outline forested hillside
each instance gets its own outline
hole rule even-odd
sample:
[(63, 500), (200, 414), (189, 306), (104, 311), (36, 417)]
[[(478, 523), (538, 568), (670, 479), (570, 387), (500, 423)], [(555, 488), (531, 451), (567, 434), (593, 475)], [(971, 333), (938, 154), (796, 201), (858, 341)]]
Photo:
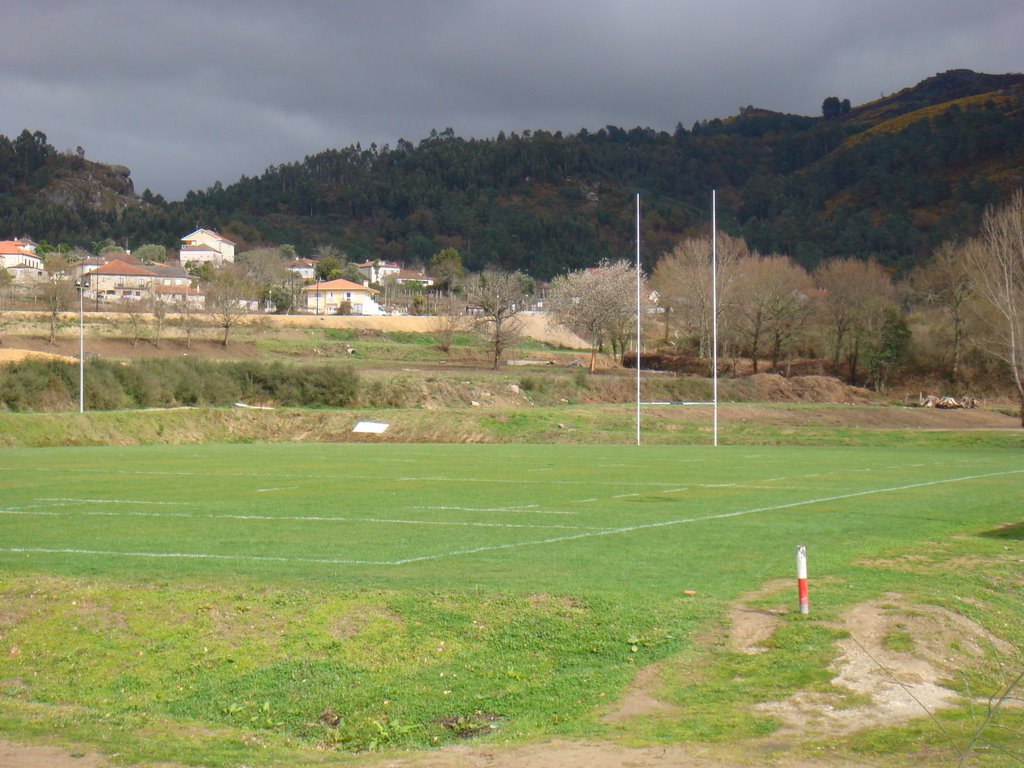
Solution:
[(170, 246), (198, 225), (220, 230), (244, 248), (290, 242), (304, 255), (323, 243), (340, 246), (352, 260), (374, 258), (425, 263), (439, 248), (455, 246), (470, 270), (492, 264), (525, 271), (540, 279), (633, 252), (635, 192), (643, 196), (643, 251), (649, 267), (681, 237), (708, 228), (711, 189), (718, 189), (720, 226), (760, 251), (785, 253), (807, 267), (831, 256), (872, 257), (901, 269), (927, 256), (939, 242), (974, 231), (985, 208), (1024, 184), (1024, 75), (982, 75), (960, 69), (938, 75), (903, 91), (857, 107), (835, 96), (825, 99), (820, 117), (795, 116), (744, 106), (735, 116), (676, 127), (674, 133), (614, 127), (573, 133), (525, 131), (483, 140), (463, 139), (448, 128), (415, 143), (325, 150), (295, 163), (269, 167), (262, 175), (188, 194), (183, 201), (168, 202), (148, 191), (135, 198), (124, 170), (95, 165), (74, 154), (56, 152), (39, 132), (0, 141), (0, 234), (85, 245), (108, 238), (131, 247), (154, 241)]

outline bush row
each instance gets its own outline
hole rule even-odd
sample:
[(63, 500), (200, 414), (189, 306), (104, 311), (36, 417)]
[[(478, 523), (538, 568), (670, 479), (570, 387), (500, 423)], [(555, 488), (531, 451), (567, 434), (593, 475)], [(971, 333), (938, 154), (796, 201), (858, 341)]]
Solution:
[[(183, 406), (219, 406), (241, 401), (253, 404), (314, 407), (344, 407), (351, 404), (359, 389), (359, 375), (347, 366), (320, 366), (251, 362), (214, 362), (191, 359), (151, 359), (122, 364), (93, 358), (85, 363), (85, 403), (90, 410)], [(79, 364), (60, 361), (27, 359), (0, 367), (0, 408), (11, 411), (64, 410), (74, 407), (78, 400)]]

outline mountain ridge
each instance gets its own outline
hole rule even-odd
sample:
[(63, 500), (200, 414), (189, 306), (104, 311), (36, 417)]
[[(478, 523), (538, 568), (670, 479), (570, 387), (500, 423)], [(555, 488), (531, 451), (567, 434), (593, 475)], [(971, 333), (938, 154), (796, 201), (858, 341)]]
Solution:
[(394, 146), (327, 149), (294, 162), (269, 167), (260, 175), (189, 192), (182, 201), (168, 202), (148, 191), (135, 195), (127, 168), (99, 171), (96, 164), (51, 150), (38, 132), (0, 141), (0, 228), (52, 241), (91, 242), (105, 238), (135, 246), (148, 241), (173, 246), (181, 235), (201, 225), (224, 232), (243, 248), (288, 242), (305, 254), (326, 243), (340, 247), (354, 260), (377, 258), (421, 264), (442, 247), (457, 247), (472, 270), (489, 264), (526, 271), (540, 278), (629, 254), (633, 247), (633, 194), (642, 194), (644, 256), (650, 264), (680, 238), (708, 229), (710, 189), (718, 189), (720, 226), (763, 252), (783, 252), (809, 267), (830, 256), (873, 257), (899, 271), (923, 259), (944, 239), (963, 237), (975, 230), (985, 208), (1002, 200), (1024, 182), (1024, 74), (981, 74), (962, 69), (946, 71), (877, 100), (829, 112), (826, 98), (820, 118), (745, 106), (735, 115), (677, 127), (674, 132), (607, 126), (599, 131), (502, 133), (491, 139), (463, 139), (447, 128), (414, 143), (402, 139)]

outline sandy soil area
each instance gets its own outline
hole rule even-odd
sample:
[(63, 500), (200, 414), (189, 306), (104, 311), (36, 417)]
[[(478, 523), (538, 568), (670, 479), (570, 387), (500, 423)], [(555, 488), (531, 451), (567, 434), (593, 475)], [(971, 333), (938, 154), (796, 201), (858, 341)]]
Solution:
[(28, 358), (50, 359), (73, 360), (77, 360), (77, 358), (69, 357), (64, 355), (26, 349), (0, 348), (0, 363), (11, 362), (16, 362)]
[[(253, 315), (243, 318), (243, 323), (276, 327), (354, 328), (387, 331), (428, 332), (435, 330), (439, 321), (438, 317), (422, 316), (366, 316), (316, 315), (301, 314), (297, 315)], [(520, 314), (524, 333), (528, 337), (557, 346), (578, 349), (589, 349), (589, 345), (577, 336), (540, 313)], [(18, 323), (46, 323), (46, 316), (37, 312), (5, 312), (4, 317), (9, 327), (8, 332), (18, 333)], [(86, 337), (90, 337), (90, 325), (103, 322), (112, 323), (127, 323), (127, 316), (121, 313), (85, 312)], [(74, 320), (74, 335), (68, 328), (62, 331), (61, 336), (77, 335), (77, 313)], [(177, 332), (167, 324), (166, 333), (170, 336)], [(168, 316), (168, 322), (174, 318), (173, 314)]]

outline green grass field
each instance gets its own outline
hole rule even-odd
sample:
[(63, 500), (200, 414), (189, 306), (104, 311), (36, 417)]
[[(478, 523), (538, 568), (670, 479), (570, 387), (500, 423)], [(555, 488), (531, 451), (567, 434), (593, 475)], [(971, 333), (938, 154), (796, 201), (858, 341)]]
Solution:
[[(776, 726), (747, 705), (827, 683), (835, 633), (827, 624), (854, 602), (896, 591), (939, 605), (970, 597), (978, 620), (1009, 624), (992, 630), (1021, 647), (1020, 523), (1024, 473), (1018, 450), (1002, 448), (928, 448), (297, 444), (4, 450), (0, 479), (0, 735), (86, 745), (116, 753), (122, 762), (172, 760), (186, 764), (317, 764), (331, 754), (394, 747), (427, 747), (473, 736), (519, 740), (549, 735), (719, 741), (768, 733)], [(808, 546), (812, 617), (789, 616), (774, 651), (745, 672), (743, 691), (725, 696), (715, 680), (737, 662), (727, 654), (702, 650), (697, 638), (721, 630), (729, 602), (772, 579), (794, 578), (796, 545)], [(641, 666), (666, 659), (698, 658), (710, 674), (673, 693), (682, 706), (699, 707), (702, 717), (648, 731), (618, 733), (600, 721), (600, 705), (614, 699)], [(933, 562), (971, 556), (990, 563), (983, 572), (876, 565), (910, 556)], [(849, 749), (913, 751), (918, 737), (894, 735), (881, 746), (850, 742)], [(999, 684), (986, 670), (970, 670), (974, 686)], [(966, 739), (971, 721), (965, 716), (947, 725)]]

